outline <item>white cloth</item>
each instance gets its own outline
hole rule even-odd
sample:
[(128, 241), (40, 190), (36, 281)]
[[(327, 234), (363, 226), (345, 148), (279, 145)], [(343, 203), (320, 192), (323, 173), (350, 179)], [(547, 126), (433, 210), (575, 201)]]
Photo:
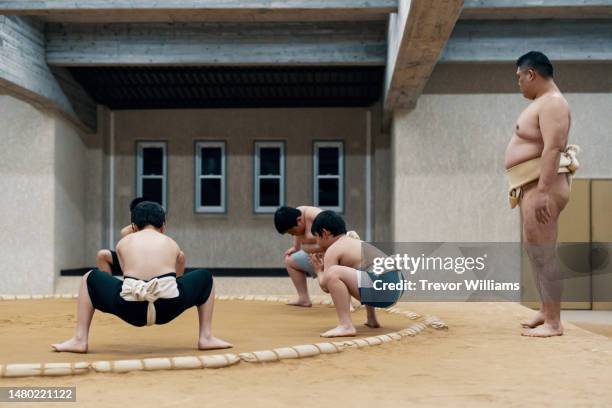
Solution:
[(124, 279), (120, 296), (127, 301), (148, 301), (147, 316), (147, 326), (154, 325), (156, 320), (156, 310), (153, 302), (160, 298), (167, 299), (179, 297), (179, 293), (175, 276), (164, 276), (166, 277), (156, 278), (146, 281), (136, 279), (127, 277)]

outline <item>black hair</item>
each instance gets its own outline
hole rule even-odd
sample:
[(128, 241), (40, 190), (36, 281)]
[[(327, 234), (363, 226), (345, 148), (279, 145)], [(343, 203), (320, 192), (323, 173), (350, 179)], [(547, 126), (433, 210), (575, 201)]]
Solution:
[(131, 222), (137, 226), (139, 230), (140, 230), (149, 225), (151, 225), (158, 229), (164, 225), (165, 221), (165, 212), (162, 206), (155, 202), (149, 201), (143, 201), (135, 206), (131, 214)]
[(131, 213), (137, 205), (143, 202), (148, 201), (143, 197), (135, 197), (131, 202), (129, 206), (130, 210)]
[(276, 230), (281, 234), (285, 234), (288, 230), (298, 225), (297, 218), (301, 215), (301, 211), (296, 208), (284, 206), (280, 206), (276, 211), (274, 217), (274, 222)]
[(314, 220), (311, 227), (311, 232), (313, 235), (317, 235), (321, 236), (324, 229), (329, 231), (334, 237), (339, 235), (346, 234), (346, 225), (344, 220), (339, 214), (335, 212), (330, 210), (326, 210), (318, 214)]
[(541, 76), (546, 79), (553, 78), (554, 72), (553, 66), (547, 56), (541, 52), (535, 51), (531, 51), (519, 57), (516, 63), (516, 66), (521, 69), (532, 69), (536, 71)]

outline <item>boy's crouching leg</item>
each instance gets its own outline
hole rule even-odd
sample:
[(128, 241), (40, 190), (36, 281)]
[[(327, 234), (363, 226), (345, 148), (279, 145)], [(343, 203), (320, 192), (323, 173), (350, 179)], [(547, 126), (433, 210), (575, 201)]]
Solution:
[(92, 271), (88, 271), (82, 278), (79, 293), (77, 307), (77, 323), (74, 336), (70, 339), (62, 343), (53, 344), (52, 347), (55, 351), (62, 352), (86, 353), (88, 350), (88, 340), (89, 330), (95, 309), (92, 304), (87, 287), (87, 280)]
[[(212, 335), (212, 320), (215, 296), (214, 282), (210, 274), (210, 284), (212, 287), (207, 300), (202, 304), (198, 306), (199, 324), (199, 335), (198, 348), (202, 350), (219, 349), (232, 348), (233, 344), (217, 338)], [(207, 270), (200, 273), (211, 274)]]

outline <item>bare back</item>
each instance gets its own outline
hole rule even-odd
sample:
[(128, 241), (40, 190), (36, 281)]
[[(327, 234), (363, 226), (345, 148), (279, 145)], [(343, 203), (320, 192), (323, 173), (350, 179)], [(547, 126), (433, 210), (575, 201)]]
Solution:
[(145, 229), (128, 235), (119, 241), (116, 248), (125, 277), (126, 276), (144, 280), (148, 280), (167, 273), (176, 272), (176, 267), (180, 249), (176, 242), (167, 236), (153, 229)]

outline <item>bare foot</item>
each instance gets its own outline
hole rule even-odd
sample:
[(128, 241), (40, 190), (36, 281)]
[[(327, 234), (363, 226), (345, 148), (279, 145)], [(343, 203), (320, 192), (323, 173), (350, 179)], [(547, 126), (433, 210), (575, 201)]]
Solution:
[(227, 342), (212, 336), (208, 338), (200, 338), (198, 345), (198, 349), (203, 350), (224, 349), (233, 347), (233, 345)]
[(369, 320), (365, 322), (364, 325), (371, 328), (379, 328), (381, 327), (378, 321), (377, 320), (369, 321)]
[(312, 305), (312, 303), (310, 299), (303, 300), (298, 298), (297, 300), (291, 301), (287, 303), (286, 304), (286, 305), (302, 307), (311, 307)]
[(561, 324), (556, 325), (552, 325), (547, 323), (545, 323), (537, 327), (522, 332), (522, 336), (535, 337), (541, 337), (543, 338), (563, 335), (563, 328)]
[(352, 337), (356, 335), (356, 330), (353, 326), (349, 327), (337, 326), (336, 328), (332, 329), (320, 334), (321, 337), (328, 337), (326, 338), (335, 337)]
[(70, 338), (72, 339), (66, 341), (62, 343), (53, 344), (51, 345), (54, 351), (61, 352), (86, 353), (87, 353), (88, 349), (88, 343), (85, 341), (79, 341), (74, 338)]
[(521, 325), (524, 328), (534, 328), (544, 324), (545, 320), (545, 318), (542, 312), (538, 311), (535, 316), (531, 319), (525, 322), (522, 322)]

